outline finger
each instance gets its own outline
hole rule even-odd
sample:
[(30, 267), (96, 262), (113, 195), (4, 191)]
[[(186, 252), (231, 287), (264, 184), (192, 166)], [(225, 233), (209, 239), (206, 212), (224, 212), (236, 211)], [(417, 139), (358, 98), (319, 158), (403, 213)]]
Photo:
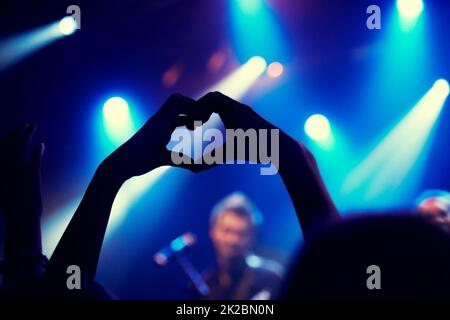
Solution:
[(247, 115), (248, 124), (254, 123), (253, 124), (259, 123), (265, 127), (270, 128), (278, 128), (272, 124), (265, 119), (249, 106), (245, 104), (239, 102), (227, 96), (220, 92), (216, 91), (215, 93), (217, 97), (223, 101), (223, 104), (227, 105), (229, 109), (233, 109), (235, 113), (237, 112)]
[(40, 176), (42, 160), (45, 151), (45, 147), (44, 143), (39, 143), (35, 148), (32, 154), (31, 159), (32, 163), (31, 164), (33, 168), (35, 173), (37, 173), (38, 176)]
[(215, 93), (218, 98), (223, 100), (223, 103), (233, 107), (234, 108), (238, 109), (241, 111), (246, 112), (254, 116), (260, 117), (251, 107), (245, 104), (241, 103), (218, 91), (213, 92)]
[(180, 94), (172, 94), (163, 104), (153, 117), (152, 117), (147, 121), (146, 125), (153, 122), (155, 118), (166, 120), (170, 119), (171, 120), (175, 119), (178, 115), (182, 114), (186, 114), (186, 113), (189, 108), (195, 101), (191, 99)]
[(186, 128), (190, 130), (194, 130), (198, 127), (202, 126), (203, 124), (203, 122), (201, 121), (195, 120), (195, 118), (191, 116), (185, 115), (180, 115), (176, 118), (175, 123), (175, 127), (181, 127), (186, 126)]
[(186, 126), (189, 130), (193, 130), (194, 128), (194, 124), (192, 120), (187, 115), (181, 114), (183, 115), (178, 115), (175, 120), (175, 127), (181, 127)]
[(21, 135), (18, 140), (17, 151), (18, 151), (19, 159), (22, 161), (28, 161), (29, 157), (30, 157), (31, 153), (30, 147), (33, 136), (36, 130), (36, 124), (32, 123), (26, 125)]
[(203, 120), (207, 120), (206, 116), (208, 117), (214, 112), (218, 114), (222, 117), (225, 117), (233, 113), (240, 112), (251, 113), (255, 113), (250, 107), (239, 102), (217, 91), (215, 92), (210, 92), (198, 100), (198, 103), (201, 107), (201, 111), (203, 111)]
[(225, 102), (229, 104), (235, 104), (239, 103), (239, 102), (235, 100), (228, 96), (227, 96), (219, 91), (214, 91), (213, 93), (215, 94), (217, 98), (221, 99)]
[(37, 128), (37, 125), (34, 123), (29, 123), (28, 125), (27, 123), (23, 130), (19, 139), (20, 146), (24, 149), (30, 145), (32, 139), (35, 132)]
[(215, 92), (209, 92), (198, 100), (195, 107), (191, 111), (190, 116), (195, 118), (203, 122), (207, 122), (210, 117), (212, 113), (216, 113), (222, 117), (226, 115), (227, 107), (225, 101), (218, 96)]
[(168, 124), (168, 130), (170, 133), (177, 127), (187, 125), (185, 126), (192, 130), (194, 122), (189, 115), (190, 111), (195, 103), (194, 99), (187, 97), (180, 94), (172, 94), (166, 102), (161, 108), (161, 113), (162, 117), (164, 117)]
[(172, 115), (187, 114), (190, 110), (194, 104), (195, 102), (194, 100), (186, 96), (185, 96), (178, 93), (176, 94), (172, 94), (164, 104), (161, 109), (161, 110), (171, 114)]
[(194, 117), (191, 116), (192, 112), (193, 114), (193, 109), (195, 109), (195, 100), (192, 99), (188, 97), (178, 94), (178, 98), (181, 102), (176, 106), (175, 113), (178, 117), (176, 119), (175, 125), (178, 126), (178, 123), (182, 123), (190, 130), (194, 130), (196, 126), (196, 122)]
[(254, 118), (244, 107), (244, 106), (232, 99), (217, 92), (211, 92), (200, 98), (197, 102), (202, 121), (207, 121), (212, 113), (218, 113), (226, 128), (230, 129), (237, 128), (244, 128), (251, 127), (252, 120)]

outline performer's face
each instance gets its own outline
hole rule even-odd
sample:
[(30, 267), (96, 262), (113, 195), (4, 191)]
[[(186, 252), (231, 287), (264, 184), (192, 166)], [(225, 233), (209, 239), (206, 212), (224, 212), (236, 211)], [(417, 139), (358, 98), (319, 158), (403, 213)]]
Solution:
[(450, 215), (449, 215), (443, 210), (436, 205), (435, 205), (433, 201), (426, 201), (419, 206), (419, 211), (421, 215), (428, 219), (432, 222), (443, 228), (445, 231), (450, 232)]
[(217, 254), (220, 258), (231, 259), (243, 257), (246, 255), (252, 244), (253, 240), (253, 228), (249, 219), (249, 218), (241, 216), (232, 211), (228, 211), (221, 214), (210, 231), (210, 236), (216, 249)]

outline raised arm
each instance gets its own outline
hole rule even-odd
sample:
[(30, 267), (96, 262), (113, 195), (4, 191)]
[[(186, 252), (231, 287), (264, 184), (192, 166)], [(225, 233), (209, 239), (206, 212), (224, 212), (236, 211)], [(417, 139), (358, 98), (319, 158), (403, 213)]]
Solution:
[(37, 125), (27, 124), (18, 130), (0, 138), (1, 155), (0, 160), (0, 207), (4, 212), (5, 229), (4, 248), (4, 260), (2, 265), (3, 273), (3, 289), (12, 294), (20, 294), (38, 280), (42, 274), (45, 263), (45, 258), (42, 254), (40, 221), (42, 212), (41, 190), (40, 186), (41, 160), (45, 147), (41, 143), (33, 145), (32, 140)]
[(316, 233), (321, 228), (341, 218), (329, 194), (321, 175), (315, 159), (311, 153), (306, 147), (289, 136), (284, 133), (280, 135), (280, 162), (279, 173), (286, 187), (294, 206), (306, 241), (310, 240)]
[(51, 257), (46, 273), (46, 279), (59, 288), (64, 289), (67, 277), (66, 271), (68, 266), (76, 265), (80, 268), (83, 280), (88, 283), (94, 281), (96, 271), (103, 240), (114, 199), (122, 184), (131, 177), (144, 174), (158, 167), (171, 164), (171, 153), (165, 147), (173, 130), (178, 124), (180, 114), (194, 102), (190, 99), (179, 95), (172, 95), (161, 108), (136, 134), (104, 160), (97, 170), (81, 202)]
[[(213, 112), (219, 114), (227, 129), (253, 129), (258, 130), (262, 129), (271, 130), (279, 130), (279, 172), (294, 205), (305, 239), (309, 240), (321, 226), (329, 223), (339, 218), (339, 214), (330, 196), (322, 179), (314, 157), (304, 145), (298, 142), (278, 128), (261, 117), (248, 106), (240, 103), (218, 92), (213, 92), (207, 94), (199, 100), (191, 116), (205, 122)], [(269, 150), (276, 150), (275, 146), (269, 146)], [(198, 170), (203, 170), (206, 166), (199, 166)], [(227, 152), (225, 147), (223, 151)]]

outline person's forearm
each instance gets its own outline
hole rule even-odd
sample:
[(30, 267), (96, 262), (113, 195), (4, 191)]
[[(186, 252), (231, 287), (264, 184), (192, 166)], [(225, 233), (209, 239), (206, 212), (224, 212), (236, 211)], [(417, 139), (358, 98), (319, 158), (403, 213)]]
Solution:
[(117, 174), (111, 167), (103, 163), (97, 170), (81, 202), (57, 246), (49, 262), (46, 274), (47, 277), (60, 279), (67, 276), (66, 272), (68, 265), (77, 265), (80, 269), (84, 279), (91, 281), (94, 280), (101, 248), (108, 222), (112, 206), (116, 195), (126, 178)]
[(306, 241), (310, 240), (318, 229), (332, 221), (340, 218), (339, 214), (330, 196), (322, 179), (315, 160), (311, 153), (301, 144), (284, 133), (280, 133), (280, 162), (279, 173), (287, 189), (293, 203)]
[(5, 259), (14, 258), (24, 256), (33, 256), (40, 255), (42, 251), (41, 238), (40, 221), (41, 213), (17, 212), (7, 212), (5, 219), (5, 234), (4, 251)]
[(24, 212), (20, 210), (18, 205), (16, 210), (9, 210), (5, 217), (4, 259), (5, 263), (5, 267), (3, 281), (3, 287), (11, 289), (20, 287), (24, 284), (37, 280), (40, 276), (42, 271), (41, 258), (42, 251), (41, 242), (40, 217), (41, 211), (31, 212)]

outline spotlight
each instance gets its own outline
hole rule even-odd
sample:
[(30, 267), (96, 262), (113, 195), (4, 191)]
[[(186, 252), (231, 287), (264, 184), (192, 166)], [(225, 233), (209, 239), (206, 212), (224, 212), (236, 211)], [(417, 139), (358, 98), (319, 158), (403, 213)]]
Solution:
[(105, 102), (103, 109), (103, 114), (107, 121), (114, 123), (120, 122), (129, 117), (129, 107), (127, 101), (120, 97), (112, 97)]
[(248, 14), (253, 14), (259, 11), (262, 7), (262, 0), (238, 0), (238, 4), (243, 13)]
[(399, 12), (403, 17), (412, 19), (416, 18), (420, 15), (424, 8), (422, 0), (397, 0), (397, 8)]
[(270, 78), (276, 78), (282, 75), (284, 68), (282, 64), (278, 62), (274, 62), (270, 64), (267, 69), (267, 73)]
[(126, 100), (120, 97), (112, 97), (105, 102), (103, 108), (103, 121), (107, 136), (112, 143), (116, 146), (119, 145), (129, 139), (135, 131), (134, 122), (131, 115), (128, 104)]
[(434, 84), (433, 88), (435, 89), (439, 96), (443, 96), (447, 97), (449, 95), (450, 91), (449, 83), (444, 79), (438, 79)]
[(416, 192), (414, 189), (421, 175), (428, 148), (433, 136), (433, 130), (438, 120), (449, 93), (449, 83), (443, 79), (438, 79), (432, 87), (417, 103), (381, 141), (370, 153), (346, 178), (343, 185), (343, 191), (347, 196), (352, 193), (357, 192), (362, 196), (358, 197), (364, 200), (364, 206), (370, 201), (375, 205), (381, 205), (388, 206), (399, 205), (398, 201), (402, 201), (410, 197), (410, 193)]
[(248, 67), (248, 72), (251, 73), (261, 74), (262, 73), (266, 70), (267, 64), (265, 59), (259, 56), (255, 56), (251, 58), (250, 58), (246, 64)]
[(67, 36), (73, 34), (75, 31), (77, 27), (77, 24), (74, 18), (70, 16), (65, 16), (67, 17), (62, 18), (59, 23), (58, 26), (60, 33)]
[(328, 119), (324, 116), (319, 114), (311, 115), (307, 120), (305, 124), (304, 129), (306, 133), (312, 140), (319, 141), (327, 139), (330, 135), (331, 131), (330, 126)]
[(11, 37), (0, 39), (0, 72), (1, 72), (13, 66), (17, 63), (32, 55), (39, 50), (68, 35), (73, 33), (76, 29), (77, 25), (75, 21), (70, 15), (60, 20), (57, 20), (48, 24), (32, 29)]
[(248, 91), (261, 75), (265, 72), (267, 65), (266, 60), (259, 56), (255, 56), (250, 58), (247, 62), (234, 71), (229, 75), (219, 82), (211, 87), (205, 92), (215, 91), (219, 91), (229, 96), (234, 99), (239, 99)]

